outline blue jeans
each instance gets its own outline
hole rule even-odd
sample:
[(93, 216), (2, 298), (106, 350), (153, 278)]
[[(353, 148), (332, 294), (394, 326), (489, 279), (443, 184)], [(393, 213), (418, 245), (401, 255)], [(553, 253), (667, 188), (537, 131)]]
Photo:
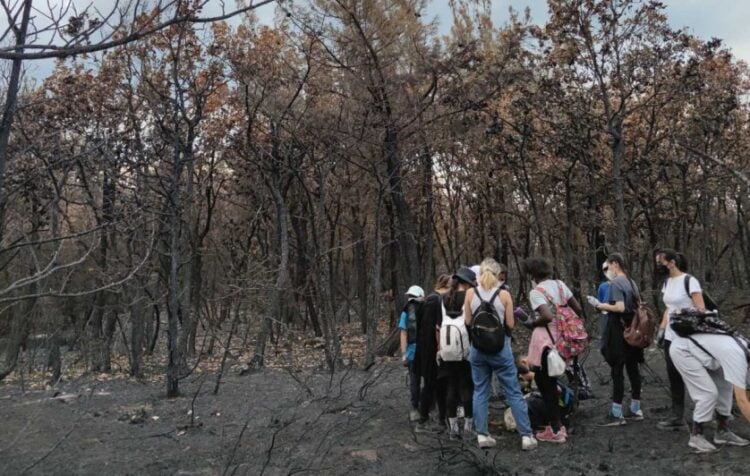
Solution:
[(517, 425), (517, 432), (523, 436), (529, 436), (533, 434), (529, 420), (527, 404), (523, 397), (518, 380), (517, 370), (512, 353), (510, 339), (506, 337), (503, 349), (498, 354), (486, 354), (471, 347), (469, 355), (474, 385), (473, 408), (475, 428), (478, 434), (488, 435), (488, 412), (491, 378), (494, 371)]

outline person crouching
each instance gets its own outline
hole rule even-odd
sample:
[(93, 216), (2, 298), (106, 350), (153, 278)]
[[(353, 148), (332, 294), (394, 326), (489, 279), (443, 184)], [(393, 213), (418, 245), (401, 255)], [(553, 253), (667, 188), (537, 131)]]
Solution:
[[(746, 420), (750, 423), (750, 402), (747, 395), (748, 379), (747, 343), (728, 335), (710, 334), (701, 333), (684, 337), (674, 336), (669, 350), (671, 359), (682, 378), (690, 396), (695, 404), (691, 433), (688, 446), (699, 453), (718, 451), (715, 445), (727, 444), (737, 446), (750, 446), (750, 441), (740, 437), (729, 430), (728, 423), (731, 414), (733, 393), (737, 401), (738, 408)], [(704, 425), (712, 420), (715, 412), (718, 424), (712, 445), (704, 436)]]

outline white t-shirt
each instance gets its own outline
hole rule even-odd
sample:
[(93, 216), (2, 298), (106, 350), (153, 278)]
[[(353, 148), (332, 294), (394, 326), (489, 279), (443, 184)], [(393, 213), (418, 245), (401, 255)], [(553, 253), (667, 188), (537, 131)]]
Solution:
[(678, 348), (686, 350), (692, 355), (705, 367), (711, 370), (717, 370), (721, 368), (725, 380), (734, 385), (743, 389), (747, 389), (748, 381), (748, 365), (745, 353), (736, 340), (729, 336), (713, 334), (696, 334), (689, 336), (706, 349), (712, 355), (709, 355), (688, 338), (684, 338), (677, 336), (672, 341), (670, 348)]
[[(535, 312), (542, 305), (549, 304), (549, 300), (541, 292), (536, 290), (535, 288), (539, 287), (543, 288), (552, 299), (555, 304), (560, 305), (566, 304), (573, 294), (566, 284), (561, 281), (553, 280), (549, 279), (537, 284), (529, 293), (529, 299), (531, 307)], [(558, 283), (562, 289), (562, 297), (560, 294)], [(556, 313), (552, 310), (553, 315)]]
[[(691, 295), (694, 293), (700, 293), (702, 290), (700, 283), (696, 278), (691, 276), (689, 283), (690, 295), (685, 291), (685, 274), (668, 278), (662, 289), (662, 297), (668, 313), (678, 312), (682, 309), (687, 308), (693, 308), (694, 306)], [(672, 341), (678, 336), (672, 329), (668, 318), (667, 326), (665, 332), (665, 340)]]

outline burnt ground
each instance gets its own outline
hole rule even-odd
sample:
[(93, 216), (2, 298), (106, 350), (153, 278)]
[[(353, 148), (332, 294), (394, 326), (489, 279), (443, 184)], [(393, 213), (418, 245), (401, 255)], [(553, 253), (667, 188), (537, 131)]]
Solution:
[[(214, 373), (197, 374), (183, 381), (184, 397), (167, 400), (161, 382), (143, 383), (128, 379), (98, 380), (92, 376), (61, 384), (55, 390), (25, 391), (13, 383), (0, 384), (0, 474), (178, 474), (182, 475), (393, 474), (627, 474), (747, 474), (750, 457), (750, 448), (723, 448), (717, 454), (699, 456), (688, 452), (686, 431), (667, 433), (655, 429), (655, 421), (665, 413), (668, 397), (660, 383), (665, 369), (659, 350), (649, 349), (647, 359), (657, 376), (644, 369), (645, 381), (643, 404), (647, 420), (616, 428), (597, 428), (593, 422), (606, 411), (609, 391), (607, 367), (593, 351), (586, 365), (598, 398), (582, 402), (575, 418), (569, 443), (559, 446), (547, 444), (532, 453), (521, 452), (519, 437), (494, 424), (503, 420), (498, 401), (492, 404), (493, 433), (498, 437), (498, 449), (479, 451), (473, 442), (451, 442), (445, 436), (414, 434), (407, 418), (406, 370), (393, 360), (380, 362), (368, 372), (349, 367), (331, 375), (323, 371), (267, 369), (241, 377), (235, 370), (226, 375), (218, 396), (213, 395)], [(749, 438), (750, 425), (736, 420), (733, 424), (737, 432)]]

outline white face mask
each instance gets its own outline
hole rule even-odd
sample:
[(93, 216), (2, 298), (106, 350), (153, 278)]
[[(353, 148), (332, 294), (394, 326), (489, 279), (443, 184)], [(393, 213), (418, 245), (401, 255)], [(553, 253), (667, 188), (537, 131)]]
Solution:
[(607, 270), (605, 273), (607, 280), (612, 281), (616, 276), (614, 272), (610, 270)]

